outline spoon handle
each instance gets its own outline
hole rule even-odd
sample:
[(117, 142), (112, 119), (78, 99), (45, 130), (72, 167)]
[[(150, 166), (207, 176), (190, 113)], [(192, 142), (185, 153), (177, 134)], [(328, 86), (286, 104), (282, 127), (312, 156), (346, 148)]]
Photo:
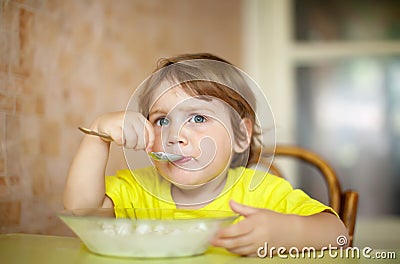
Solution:
[(108, 142), (112, 142), (113, 140), (113, 139), (110, 135), (103, 133), (97, 132), (93, 130), (86, 128), (82, 127), (78, 127), (79, 130), (84, 133), (90, 135), (92, 135), (100, 137), (104, 140)]

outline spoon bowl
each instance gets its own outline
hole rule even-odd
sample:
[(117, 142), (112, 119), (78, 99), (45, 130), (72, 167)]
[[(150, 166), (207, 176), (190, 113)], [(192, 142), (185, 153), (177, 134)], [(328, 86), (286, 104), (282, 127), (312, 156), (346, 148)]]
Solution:
[(167, 161), (172, 162), (180, 160), (184, 158), (184, 156), (176, 154), (169, 153), (163, 152), (151, 152), (147, 154), (153, 159), (157, 161)]

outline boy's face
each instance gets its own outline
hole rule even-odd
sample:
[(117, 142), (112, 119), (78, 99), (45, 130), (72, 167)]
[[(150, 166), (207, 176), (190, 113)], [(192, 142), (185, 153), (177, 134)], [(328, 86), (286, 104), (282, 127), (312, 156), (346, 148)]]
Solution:
[(228, 168), (235, 149), (235, 145), (231, 125), (231, 120), (229, 108), (226, 104), (217, 99), (206, 100), (187, 95), (180, 87), (170, 89), (162, 95), (157, 100), (150, 110), (149, 115), (149, 120), (154, 127), (155, 135), (155, 139), (153, 151), (164, 151), (170, 153), (184, 155), (184, 159), (174, 162), (163, 162), (155, 161), (155, 165), (162, 176), (181, 188), (192, 188), (204, 184), (221, 175), (225, 175)]

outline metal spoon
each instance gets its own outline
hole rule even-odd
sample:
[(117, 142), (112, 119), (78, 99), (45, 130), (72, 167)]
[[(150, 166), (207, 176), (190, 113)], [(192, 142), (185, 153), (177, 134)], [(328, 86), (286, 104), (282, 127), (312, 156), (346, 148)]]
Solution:
[[(181, 159), (185, 157), (184, 156), (176, 154), (169, 153), (163, 152), (151, 152), (147, 154), (153, 159), (159, 161), (173, 162)], [(78, 127), (78, 129), (82, 132), (86, 134), (92, 135), (100, 137), (106, 141), (108, 142), (112, 142), (114, 140), (113, 139), (110, 135), (92, 130), (87, 128), (82, 127)]]
[(170, 161), (172, 162), (180, 160), (184, 158), (184, 156), (176, 154), (169, 153), (163, 152), (152, 152), (148, 153), (151, 158), (158, 161)]
[(113, 139), (110, 135), (103, 133), (97, 132), (93, 130), (86, 128), (82, 127), (78, 127), (78, 129), (82, 132), (86, 134), (92, 135), (100, 137), (106, 141), (108, 142), (112, 142), (113, 140)]

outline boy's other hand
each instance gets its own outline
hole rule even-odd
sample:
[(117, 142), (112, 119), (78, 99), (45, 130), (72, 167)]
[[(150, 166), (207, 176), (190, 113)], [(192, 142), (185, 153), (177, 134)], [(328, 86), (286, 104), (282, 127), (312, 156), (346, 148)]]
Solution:
[(247, 256), (255, 256), (258, 249), (261, 246), (266, 242), (272, 242), (274, 239), (272, 235), (280, 232), (271, 232), (278, 227), (282, 215), (270, 210), (252, 207), (241, 204), (234, 201), (230, 201), (231, 210), (245, 217), (244, 219), (237, 223), (221, 229), (218, 233), (216, 238), (212, 242), (213, 246), (223, 247), (234, 253)]

